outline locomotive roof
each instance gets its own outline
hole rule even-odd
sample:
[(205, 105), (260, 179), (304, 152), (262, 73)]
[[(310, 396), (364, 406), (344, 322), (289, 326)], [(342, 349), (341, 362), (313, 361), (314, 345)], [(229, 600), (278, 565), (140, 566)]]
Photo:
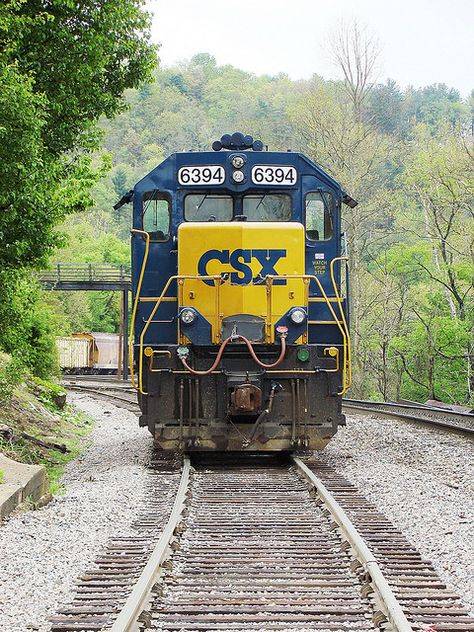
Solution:
[[(154, 189), (175, 190), (182, 187), (176, 183), (176, 173), (179, 168), (189, 166), (225, 165), (231, 156), (238, 154), (243, 155), (250, 166), (259, 165), (292, 166), (296, 168), (300, 176), (309, 175), (315, 176), (335, 191), (341, 194), (343, 202), (353, 208), (358, 203), (345, 192), (337, 181), (303, 153), (290, 151), (282, 152), (251, 150), (251, 146), (231, 146), (224, 151), (199, 151), (177, 152), (170, 155), (135, 184), (134, 189), (125, 195), (114, 208), (119, 208), (122, 204), (130, 202), (135, 191), (141, 193)], [(230, 182), (226, 186), (230, 191), (238, 192), (249, 186)], [(222, 188), (222, 185), (209, 185), (209, 188)], [(220, 142), (216, 141), (217, 145), (222, 146)]]

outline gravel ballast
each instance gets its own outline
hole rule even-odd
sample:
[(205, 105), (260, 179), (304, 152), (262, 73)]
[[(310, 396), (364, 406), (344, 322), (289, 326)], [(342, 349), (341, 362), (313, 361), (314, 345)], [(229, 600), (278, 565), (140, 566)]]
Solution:
[(47, 620), (59, 606), (69, 602), (73, 596), (75, 579), (97, 555), (109, 538), (115, 535), (127, 535), (132, 533), (130, 526), (139, 511), (147, 478), (146, 463), (152, 451), (152, 440), (147, 430), (139, 427), (135, 415), (123, 409), (77, 394), (69, 394), (67, 399), (96, 420), (96, 426), (86, 440), (89, 445), (78, 459), (68, 464), (62, 481), (67, 491), (40, 511), (22, 513), (9, 519), (0, 529), (0, 631), (5, 632), (46, 631), (51, 627)]
[(470, 611), (474, 613), (474, 540), (472, 536), (474, 517), (474, 448), (472, 440), (462, 436), (371, 414), (347, 416), (347, 428), (341, 429), (325, 450), (317, 456), (335, 468), (349, 480), (391, 520), (408, 538), (424, 557), (430, 560), (445, 583), (458, 594)]
[[(17, 514), (0, 527), (0, 630), (4, 632), (47, 631), (50, 626), (47, 620), (58, 608), (73, 599), (75, 578), (87, 568), (111, 536), (133, 534), (130, 525), (139, 513), (147, 480), (146, 464), (152, 452), (151, 437), (146, 429), (139, 429), (135, 415), (117, 407), (77, 394), (70, 394), (68, 400), (96, 419), (96, 427), (86, 440), (90, 445), (80, 458), (68, 465), (63, 480), (67, 492), (42, 510)], [(446, 584), (459, 594), (469, 609), (474, 611), (473, 524), (474, 509), (473, 444), (468, 438), (373, 415), (349, 415), (347, 428), (341, 430), (319, 457), (344, 475), (394, 523), (398, 526), (425, 557), (430, 559)]]

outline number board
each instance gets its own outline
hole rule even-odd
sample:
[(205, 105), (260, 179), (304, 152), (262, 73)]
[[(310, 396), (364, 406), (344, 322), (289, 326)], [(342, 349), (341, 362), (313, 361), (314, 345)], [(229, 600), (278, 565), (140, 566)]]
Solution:
[(261, 165), (257, 165), (252, 168), (251, 177), (254, 184), (279, 185), (295, 185), (297, 180), (297, 172), (296, 168), (289, 166)]
[(195, 166), (183, 167), (178, 170), (178, 182), (182, 185), (218, 185), (224, 183), (225, 179), (225, 169), (221, 166), (211, 165), (209, 166)]

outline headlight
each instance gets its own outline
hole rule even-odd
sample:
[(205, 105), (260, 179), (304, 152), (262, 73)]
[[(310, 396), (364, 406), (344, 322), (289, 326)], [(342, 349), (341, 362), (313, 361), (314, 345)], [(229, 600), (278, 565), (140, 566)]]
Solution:
[(187, 325), (192, 324), (195, 320), (197, 316), (196, 311), (190, 308), (186, 308), (181, 311), (180, 315), (180, 319), (182, 323)]
[(237, 183), (242, 183), (245, 177), (243, 172), (241, 171), (234, 171), (232, 175), (233, 180)]
[(291, 321), (295, 324), (299, 324), (303, 323), (306, 318), (306, 311), (300, 308), (296, 308), (291, 311), (289, 316), (290, 316)]
[(238, 169), (242, 168), (245, 163), (245, 161), (244, 157), (239, 155), (235, 155), (234, 157), (233, 155), (231, 162), (233, 167), (237, 169)]

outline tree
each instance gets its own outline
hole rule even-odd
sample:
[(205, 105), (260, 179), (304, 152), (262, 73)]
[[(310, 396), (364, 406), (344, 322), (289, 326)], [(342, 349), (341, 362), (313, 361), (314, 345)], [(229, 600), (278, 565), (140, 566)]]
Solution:
[(361, 28), (355, 20), (350, 24), (341, 23), (338, 29), (333, 32), (329, 45), (332, 58), (336, 66), (343, 74), (345, 88), (353, 105), (356, 120), (361, 120), (362, 110), (367, 98), (375, 83), (377, 64), (380, 53), (380, 49), (375, 37), (369, 34), (366, 28)]
[(364, 271), (369, 261), (377, 256), (390, 240), (394, 239), (393, 222), (394, 197), (390, 190), (394, 167), (397, 162), (397, 144), (371, 124), (360, 119), (353, 103), (344, 88), (339, 84), (325, 84), (318, 79), (293, 110), (291, 115), (301, 137), (306, 152), (338, 181), (348, 193), (360, 203), (356, 208), (343, 208), (344, 225), (347, 235), (351, 280), (351, 335), (355, 368), (353, 392), (356, 397), (364, 394), (367, 370), (365, 362), (368, 357), (363, 347), (368, 341), (368, 333), (363, 324), (363, 316), (367, 304), (371, 303), (372, 297), (368, 295), (364, 281)]
[[(413, 249), (405, 261), (405, 271), (417, 271), (431, 288), (431, 297), (437, 297), (441, 317), (448, 317), (457, 324), (458, 335), (454, 351), (438, 348), (430, 327), (431, 315), (420, 310), (415, 311), (417, 319), (425, 330), (434, 361), (441, 358), (444, 364), (451, 359), (460, 367), (465, 386), (463, 400), (468, 401), (474, 395), (474, 330), (472, 326), (474, 314), (474, 233), (471, 226), (474, 216), (474, 196), (472, 176), (474, 169), (472, 141), (452, 131), (447, 127), (441, 128), (434, 137), (426, 125), (419, 125), (414, 130), (415, 146), (407, 160), (406, 170), (400, 177), (400, 181), (411, 203), (410, 212), (405, 221), (410, 232), (420, 240), (418, 247)], [(437, 321), (438, 331), (446, 331), (447, 326), (445, 321)], [(459, 352), (459, 341), (464, 341), (464, 351)], [(465, 362), (459, 363), (460, 353)], [(465, 336), (471, 329), (471, 335)]]
[(156, 50), (149, 42), (149, 17), (142, 9), (143, 0), (107, 0), (85, 1), (5, 0), (0, 7), (0, 79), (2, 86), (0, 97), (0, 181), (4, 184), (0, 192), (0, 316), (1, 323), (0, 344), (7, 352), (15, 350), (9, 331), (12, 318), (21, 319), (24, 309), (13, 315), (10, 308), (17, 290), (30, 267), (45, 265), (48, 256), (63, 240), (56, 226), (69, 214), (83, 210), (93, 205), (90, 189), (102, 172), (101, 167), (93, 168), (91, 153), (100, 147), (101, 133), (97, 123), (99, 116), (113, 116), (124, 108), (123, 93), (126, 88), (136, 87), (149, 78), (156, 59)]

